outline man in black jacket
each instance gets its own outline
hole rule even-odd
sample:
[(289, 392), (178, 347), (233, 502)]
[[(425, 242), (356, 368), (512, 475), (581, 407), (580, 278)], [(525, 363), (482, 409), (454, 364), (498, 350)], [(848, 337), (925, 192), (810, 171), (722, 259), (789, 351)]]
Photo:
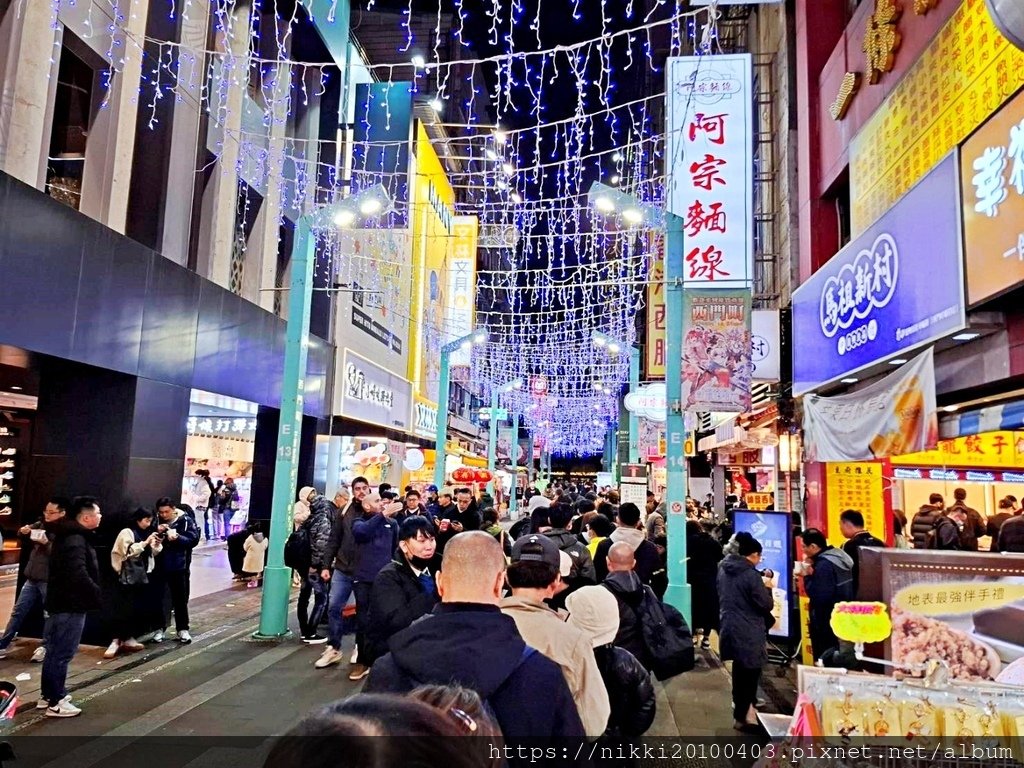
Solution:
[(944, 510), (944, 500), (941, 494), (934, 493), (930, 495), (928, 504), (921, 507), (912, 520), (910, 530), (914, 548), (919, 549), (928, 548), (928, 537), (936, 523), (943, 514)]
[(366, 477), (355, 477), (351, 483), (352, 496), (347, 506), (341, 509), (334, 507), (334, 518), (324, 558), (325, 568), (321, 572), (321, 579), (330, 581), (330, 590), (327, 609), (329, 632), (328, 644), (320, 658), (313, 665), (320, 670), (339, 663), (344, 659), (341, 649), (343, 633), (343, 612), (354, 589), (354, 571), (356, 556), (356, 544), (352, 527), (354, 521), (362, 516), (362, 501), (369, 491), (369, 485)]
[(58, 718), (72, 717), (81, 714), (81, 709), (71, 704), (66, 688), (67, 669), (80, 644), (87, 612), (101, 608), (100, 576), (96, 554), (91, 543), (92, 533), (99, 525), (102, 517), (97, 500), (91, 497), (78, 497), (71, 504), (68, 517), (61, 520), (54, 526), (55, 538), (50, 558), (46, 604), (49, 617), (46, 626), (45, 643), (47, 650), (41, 673), (42, 702), (47, 703), (46, 716)]
[[(162, 540), (162, 550), (155, 560), (153, 580), (157, 585), (154, 591), (163, 598), (163, 584), (169, 590), (173, 609), (177, 639), (183, 644), (192, 643), (188, 605), (190, 594), (190, 574), (191, 554), (201, 538), (197, 523), (182, 510), (176, 507), (167, 496), (157, 500), (155, 505), (159, 520), (155, 530)], [(164, 615), (164, 627), (154, 635), (154, 642), (162, 642), (166, 631), (169, 617)]]
[(433, 525), (426, 516), (414, 515), (404, 520), (399, 527), (398, 534), (400, 554), (379, 572), (373, 583), (370, 605), (370, 623), (368, 636), (371, 646), (371, 659), (375, 659), (387, 652), (390, 638), (413, 623), (417, 619), (431, 612), (439, 600), (435, 578), (438, 569), (435, 557), (436, 545)]
[(839, 602), (853, 600), (855, 596), (853, 586), (853, 560), (847, 553), (828, 544), (824, 535), (820, 530), (811, 528), (802, 532), (801, 537), (807, 559), (802, 566), (803, 584), (809, 600), (811, 646), (815, 660), (819, 659), (831, 649), (839, 647), (839, 641), (831, 627), (830, 621), (835, 605)]
[[(319, 635), (317, 631), (328, 605), (328, 599), (330, 588), (330, 567), (333, 563), (333, 558), (328, 560), (328, 554), (334, 515), (334, 507), (326, 498), (317, 493), (315, 489), (306, 496), (310, 507), (310, 515), (302, 525), (309, 541), (311, 558), (309, 568), (301, 587), (297, 605), (297, 613), (302, 641), (307, 644), (320, 644), (328, 641), (327, 637)], [(309, 598), (313, 596), (313, 610), (309, 612)]]
[(840, 516), (840, 531), (847, 540), (842, 548), (850, 557), (853, 563), (852, 573), (853, 585), (853, 597), (857, 596), (859, 588), (859, 560), (861, 547), (871, 547), (884, 548), (886, 544), (866, 530), (864, 518), (860, 512), (851, 509), (843, 511)]
[(585, 733), (560, 666), (524, 643), (513, 620), (498, 609), (504, 583), (505, 558), (500, 545), (492, 536), (479, 530), (458, 535), (449, 542), (437, 581), (442, 602), (431, 614), (391, 637), (389, 653), (375, 661), (363, 691), (371, 693), (406, 693), (422, 685), (460, 685), (476, 691), (494, 713), (507, 744), (526, 740), (563, 739), (581, 743)]
[(628, 544), (634, 553), (636, 573), (644, 584), (650, 585), (656, 574), (664, 569), (661, 556), (656, 545), (646, 539), (644, 532), (640, 527), (640, 510), (636, 505), (628, 502), (620, 506), (615, 530), (609, 538), (599, 544), (595, 552), (594, 563), (597, 579), (603, 581), (610, 571), (607, 562), (608, 552), (613, 544), (621, 542)]

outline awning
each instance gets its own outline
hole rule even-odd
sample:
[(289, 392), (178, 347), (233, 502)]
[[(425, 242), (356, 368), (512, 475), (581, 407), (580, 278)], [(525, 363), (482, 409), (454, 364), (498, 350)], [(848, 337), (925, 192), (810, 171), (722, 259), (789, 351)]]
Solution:
[(1024, 401), (1016, 401), (960, 413), (945, 415), (940, 420), (940, 437), (946, 439), (979, 434), (992, 431), (1024, 429)]

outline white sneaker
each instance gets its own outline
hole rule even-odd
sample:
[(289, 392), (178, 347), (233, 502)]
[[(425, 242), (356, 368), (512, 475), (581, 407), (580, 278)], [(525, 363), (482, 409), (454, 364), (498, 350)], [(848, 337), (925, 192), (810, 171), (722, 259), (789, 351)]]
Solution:
[(10, 469), (15, 467), (15, 462), (11, 459), (0, 462), (0, 468)]
[(0, 516), (8, 516), (12, 514), (14, 510), (8, 506), (0, 510)]
[(4, 494), (6, 495), (0, 496), (0, 504), (6, 504), (10, 503), (11, 499), (10, 495)]
[(343, 658), (343, 653), (329, 645), (324, 651), (320, 658), (315, 662), (314, 667), (317, 669), (323, 669), (341, 662)]
[(0, 452), (0, 455), (8, 456), (12, 456), (16, 454), (16, 448), (8, 448)]
[(11, 653), (10, 649), (2, 649), (4, 650), (0, 650), (0, 660), (6, 659), (9, 655)]
[(55, 706), (51, 706), (46, 709), (46, 717), (64, 718), (73, 717), (81, 714), (82, 710), (70, 703), (69, 698), (64, 698)]
[(110, 644), (102, 656), (107, 659), (114, 659), (121, 647), (121, 641), (115, 638)]
[(155, 643), (162, 643), (165, 638), (165, 630), (158, 630), (153, 634), (152, 641)]
[[(49, 708), (49, 704), (48, 700), (44, 698), (41, 698), (37, 701), (35, 709), (40, 710), (44, 710)], [(62, 699), (60, 703), (70, 702), (72, 696), (68, 695)]]
[(177, 638), (181, 644), (189, 644), (192, 642), (192, 638), (188, 630), (180, 630), (177, 634)]
[(138, 651), (143, 650), (145, 646), (141, 642), (134, 638), (130, 638), (122, 642), (123, 650), (132, 651)]
[(13, 479), (14, 475), (14, 473), (9, 471), (0, 475), (0, 479), (8, 480)]
[(350, 659), (350, 664), (353, 665), (357, 663), (358, 657), (358, 646), (354, 646)]
[(31, 662), (36, 663), (42, 663), (45, 661), (46, 651), (46, 646), (39, 646), (33, 653), (30, 659)]

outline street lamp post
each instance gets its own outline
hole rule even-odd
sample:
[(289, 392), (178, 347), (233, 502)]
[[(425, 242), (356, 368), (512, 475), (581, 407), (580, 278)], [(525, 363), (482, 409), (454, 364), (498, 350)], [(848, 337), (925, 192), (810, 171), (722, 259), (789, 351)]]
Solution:
[(383, 185), (378, 185), (337, 203), (320, 208), (300, 218), (297, 223), (292, 259), (278, 438), (273, 486), (267, 566), (264, 575), (259, 628), (255, 635), (259, 639), (280, 639), (288, 636), (288, 604), (291, 586), (291, 569), (284, 566), (284, 544), (291, 532), (293, 504), (295, 500), (308, 349), (308, 342), (317, 232), (333, 227), (342, 227), (354, 225), (360, 216), (378, 216), (389, 208), (391, 202)]
[[(628, 422), (629, 464), (639, 464), (639, 424), (637, 414), (629, 412)], [(629, 347), (630, 354), (629, 367), (629, 392), (634, 393), (639, 389), (640, 367), (640, 347), (632, 343)], [(598, 346), (607, 348), (611, 354), (618, 354), (626, 344), (598, 331), (593, 331), (591, 340)], [(618, 445), (616, 441), (613, 466), (609, 467), (617, 476), (618, 453)]]
[(666, 229), (665, 287), (666, 305), (666, 355), (667, 445), (666, 449), (667, 481), (665, 504), (667, 515), (669, 585), (664, 598), (679, 610), (692, 626), (691, 593), (687, 580), (687, 550), (685, 522), (686, 472), (684, 415), (682, 405), (683, 275), (683, 219), (660, 208), (644, 204), (618, 189), (596, 182), (591, 186), (588, 195), (590, 205), (604, 215), (618, 215), (630, 226)]
[(493, 497), (494, 487), (494, 481), (493, 477), (496, 469), (496, 456), (498, 427), (499, 395), (522, 388), (523, 384), (522, 379), (518, 378), (511, 382), (491, 390), (491, 406), (489, 410), (489, 436), (488, 459), (488, 468), (492, 475), (492, 479), (489, 484), (489, 491)]
[(460, 348), (468, 348), (475, 344), (480, 344), (486, 341), (488, 337), (487, 329), (477, 328), (470, 333), (441, 347), (437, 411), (437, 421), (435, 445), (435, 460), (434, 483), (439, 489), (444, 485), (445, 473), (446, 444), (449, 413), (448, 406), (450, 382), (450, 354)]

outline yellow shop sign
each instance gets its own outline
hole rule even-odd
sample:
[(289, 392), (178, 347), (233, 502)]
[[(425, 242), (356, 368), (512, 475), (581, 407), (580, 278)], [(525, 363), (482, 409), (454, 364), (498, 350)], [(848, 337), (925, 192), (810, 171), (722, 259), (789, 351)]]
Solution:
[(937, 449), (890, 458), (891, 463), (898, 466), (1007, 468), (1011, 469), (1024, 467), (1024, 432), (1004, 431), (996, 431), (939, 441)]

